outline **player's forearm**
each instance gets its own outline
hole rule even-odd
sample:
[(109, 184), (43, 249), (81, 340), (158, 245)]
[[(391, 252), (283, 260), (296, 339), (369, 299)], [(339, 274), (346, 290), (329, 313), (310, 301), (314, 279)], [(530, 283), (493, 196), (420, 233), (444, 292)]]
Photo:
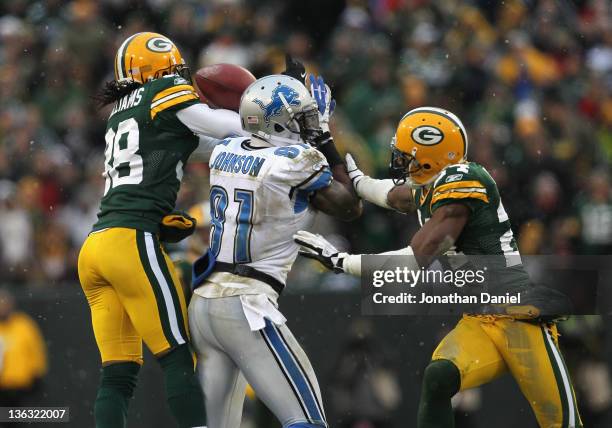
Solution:
[[(412, 248), (409, 246), (401, 249), (375, 254), (374, 255), (383, 256), (404, 256), (406, 267), (411, 270), (417, 270), (421, 267), (415, 256)], [(344, 258), (342, 267), (345, 273), (357, 276), (361, 276), (361, 261), (363, 256), (373, 255), (373, 254), (361, 254), (355, 255), (347, 254)]]
[(333, 195), (329, 195), (326, 206), (336, 206), (334, 217), (348, 221), (353, 220), (360, 216), (362, 211), (362, 205), (358, 196), (354, 190), (345, 164), (337, 150), (332, 138), (326, 143), (317, 149), (324, 155), (330, 167), (336, 185), (342, 186), (345, 190), (345, 193), (339, 189), (329, 189)]
[(460, 203), (455, 203), (444, 205), (436, 210), (428, 221), (416, 232), (411, 241), (411, 246), (417, 259), (422, 266), (428, 266), (435, 256), (443, 254), (451, 248), (455, 243), (468, 220), (470, 211), (467, 206)]
[(404, 213), (410, 213), (415, 211), (416, 209), (412, 188), (407, 185), (398, 185), (400, 186), (395, 186), (388, 192), (387, 197), (387, 201), (390, 207), (397, 211)]
[(361, 201), (353, 192), (337, 181), (333, 181), (330, 186), (320, 190), (316, 193), (312, 200), (313, 206), (323, 212), (335, 218), (345, 221), (350, 221), (356, 219), (361, 215), (362, 209)]
[(404, 213), (409, 213), (415, 211), (415, 206), (412, 194), (412, 190), (406, 185), (396, 186), (392, 179), (375, 179), (368, 176), (362, 176), (355, 184), (355, 188), (359, 196), (363, 199), (374, 204), (387, 209), (392, 209)]
[(204, 104), (197, 104), (186, 108), (177, 112), (177, 118), (195, 134), (219, 139), (223, 139), (232, 136), (246, 135), (242, 128), (239, 115), (234, 111), (222, 109), (212, 109), (208, 106)]
[(449, 234), (438, 233), (440, 234), (431, 234), (423, 239), (418, 239), (417, 235), (413, 238), (412, 245), (415, 257), (421, 266), (428, 266), (436, 256), (443, 254), (453, 246), (455, 241)]

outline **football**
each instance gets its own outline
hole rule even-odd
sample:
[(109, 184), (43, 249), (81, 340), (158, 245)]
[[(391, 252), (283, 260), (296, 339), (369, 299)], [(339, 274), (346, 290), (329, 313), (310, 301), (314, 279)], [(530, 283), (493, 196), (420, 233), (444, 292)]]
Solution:
[(238, 112), (241, 97), (244, 91), (250, 84), (256, 80), (252, 73), (240, 66), (229, 64), (216, 64), (200, 68), (195, 74), (194, 79), (196, 89), (200, 97), (201, 101), (207, 104), (213, 108), (222, 108), (232, 110)]

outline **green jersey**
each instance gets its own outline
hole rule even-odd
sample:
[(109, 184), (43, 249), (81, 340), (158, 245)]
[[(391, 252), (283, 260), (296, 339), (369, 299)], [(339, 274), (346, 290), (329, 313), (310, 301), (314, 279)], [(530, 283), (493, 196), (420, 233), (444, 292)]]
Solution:
[[(470, 210), (469, 218), (455, 244), (454, 251), (471, 256), (499, 256), (499, 265), (503, 283), (508, 281), (518, 285), (528, 283), (529, 279), (522, 265), (516, 242), (511, 227), (508, 215), (503, 206), (496, 183), (484, 167), (476, 163), (471, 162), (448, 166), (432, 184), (415, 190), (414, 195), (420, 225), (424, 224), (438, 208), (446, 204), (459, 203), (466, 205)], [(496, 257), (482, 257), (489, 263), (493, 260), (498, 260)]]
[(190, 155), (198, 145), (199, 138), (177, 118), (176, 112), (199, 102), (193, 87), (184, 79), (174, 74), (148, 82), (116, 102), (108, 121), (106, 133), (105, 166), (104, 175), (106, 182), (97, 222), (93, 227), (94, 231), (112, 227), (124, 227), (157, 233), (160, 220), (174, 208), (184, 166)]

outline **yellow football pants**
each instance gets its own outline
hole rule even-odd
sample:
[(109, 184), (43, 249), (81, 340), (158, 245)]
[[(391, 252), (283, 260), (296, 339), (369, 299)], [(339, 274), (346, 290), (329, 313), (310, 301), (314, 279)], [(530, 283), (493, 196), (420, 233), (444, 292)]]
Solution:
[(515, 378), (522, 392), (529, 402), (541, 428), (575, 428), (582, 427), (570, 378), (558, 346), (556, 326), (546, 326), (517, 321), (512, 319), (487, 316), (471, 316), (465, 315), (451, 332), (443, 339), (434, 352), (432, 360), (444, 359), (453, 362), (459, 370), (461, 377), (461, 391), (487, 383), (508, 372)]
[(94, 333), (103, 364), (116, 361), (132, 361), (142, 364), (143, 359), (142, 348), (143, 340), (152, 353), (157, 355), (188, 341), (185, 296), (171, 261), (160, 245), (156, 236), (150, 233), (126, 228), (111, 228), (90, 234), (81, 249), (78, 262), (78, 272), (82, 288), (90, 306)]

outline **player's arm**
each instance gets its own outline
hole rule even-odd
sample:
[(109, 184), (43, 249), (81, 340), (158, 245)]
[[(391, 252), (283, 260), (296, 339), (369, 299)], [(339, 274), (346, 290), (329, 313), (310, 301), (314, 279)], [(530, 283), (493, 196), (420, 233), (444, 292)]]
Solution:
[[(362, 204), (354, 190), (345, 164), (338, 152), (330, 132), (329, 123), (330, 118), (335, 108), (335, 101), (331, 95), (331, 91), (321, 76), (309, 75), (310, 93), (317, 104), (319, 116), (320, 134), (314, 141), (317, 149), (325, 158), (334, 179), (329, 186), (319, 189), (311, 201), (313, 206), (323, 212), (336, 218), (347, 221), (354, 220), (362, 214)], [(287, 56), (287, 71), (291, 68), (291, 58)]]
[(295, 203), (294, 210), (298, 213), (306, 209), (309, 205), (327, 214), (342, 220), (350, 220), (356, 218), (361, 212), (360, 199), (345, 186), (335, 180), (331, 169), (327, 161), (321, 152), (313, 147), (303, 144), (293, 146), (276, 148), (274, 154), (279, 156), (276, 166), (270, 176), (282, 186), (289, 185), (288, 197)]
[[(421, 229), (414, 235), (410, 246), (396, 250), (377, 254), (377, 255), (404, 256), (408, 269), (416, 270), (423, 266), (428, 266), (433, 258), (444, 253), (453, 245), (463, 229), (469, 218), (470, 210), (467, 206), (461, 203), (453, 203), (440, 206)], [(306, 257), (316, 259), (329, 269), (337, 273), (343, 272), (359, 276), (361, 275), (361, 255), (354, 255), (340, 252), (322, 236), (303, 231), (299, 231), (294, 237), (295, 242), (301, 246), (300, 254)]]
[(177, 118), (195, 134), (199, 136), (199, 145), (193, 153), (207, 161), (215, 146), (226, 137), (245, 135), (245, 133), (242, 129), (239, 115), (234, 111), (223, 109), (212, 109), (207, 104), (198, 103), (185, 108), (177, 112)]
[(177, 77), (172, 80), (168, 79), (161, 81), (167, 84), (152, 98), (150, 108), (151, 119), (161, 127), (168, 126), (175, 127), (178, 121), (200, 138), (200, 147), (196, 150), (205, 157), (209, 157), (216, 144), (221, 140), (230, 136), (243, 135), (240, 118), (236, 112), (222, 109), (211, 109), (208, 105), (201, 103), (193, 86), (187, 80)]
[(180, 110), (176, 113), (179, 120), (193, 132), (197, 135), (216, 138), (221, 140), (230, 136), (246, 135), (242, 129), (240, 118), (237, 112), (224, 109), (211, 109), (208, 105), (201, 103), (197, 103)]
[(359, 197), (381, 207), (395, 210), (402, 213), (409, 213), (415, 211), (415, 206), (413, 194), (413, 189), (407, 185), (395, 185), (392, 179), (374, 179), (364, 174), (358, 167), (351, 154), (347, 154), (346, 159), (347, 173), (351, 181), (352, 185)]
[(349, 221), (356, 219), (361, 215), (362, 210), (362, 206), (359, 199), (352, 190), (348, 189), (346, 185), (334, 180), (328, 186), (317, 191), (311, 202), (314, 207), (323, 212), (340, 220)]
[(336, 218), (346, 221), (350, 221), (359, 217), (362, 212), (362, 204), (360, 199), (353, 188), (346, 166), (337, 150), (329, 132), (327, 132), (326, 139), (318, 148), (318, 151), (322, 153), (326, 159), (334, 179), (328, 187), (320, 189), (312, 200), (313, 206), (323, 212)]
[(470, 209), (465, 205), (461, 203), (453, 203), (444, 205), (435, 210), (431, 217), (416, 233), (412, 238), (410, 246), (420, 266), (428, 266), (431, 262), (433, 258), (444, 253), (453, 246), (467, 222), (470, 214)]

